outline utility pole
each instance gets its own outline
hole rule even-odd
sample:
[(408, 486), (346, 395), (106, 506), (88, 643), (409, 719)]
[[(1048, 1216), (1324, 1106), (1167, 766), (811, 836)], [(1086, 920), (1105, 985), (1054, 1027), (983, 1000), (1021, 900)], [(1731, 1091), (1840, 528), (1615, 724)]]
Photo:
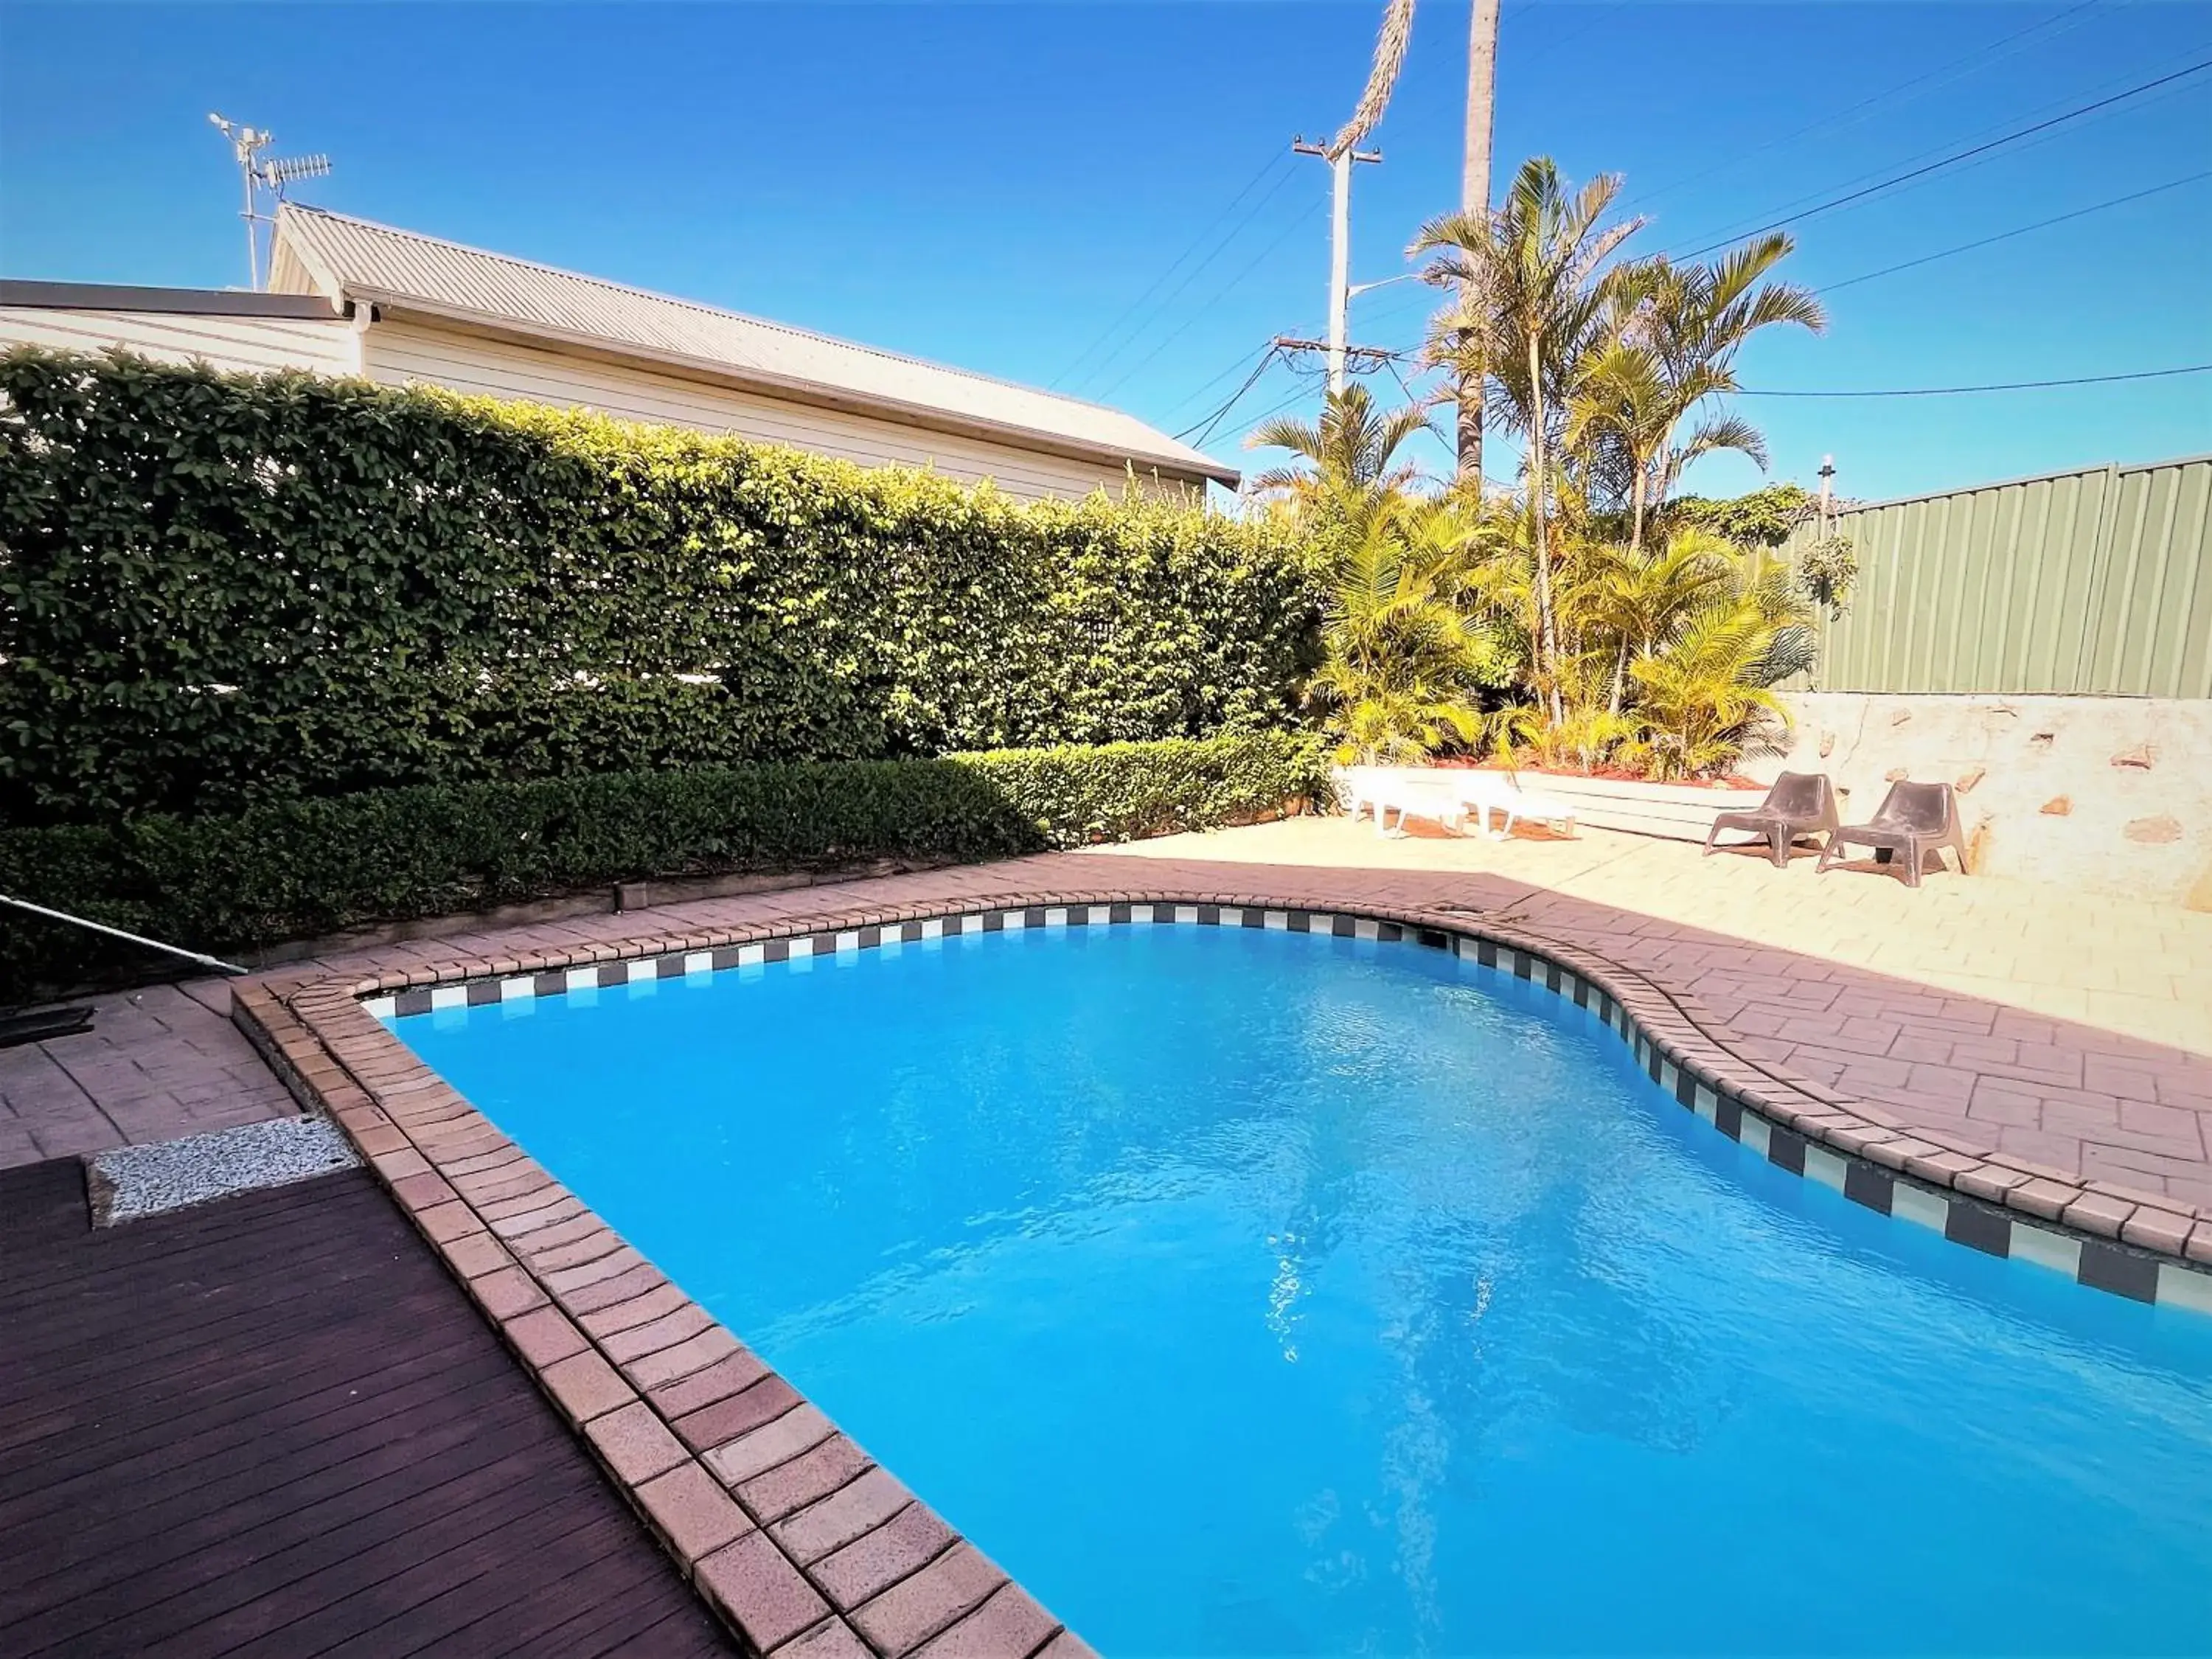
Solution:
[[(1487, 216), (1492, 181), (1496, 68), (1500, 0), (1472, 0), (1464, 142), (1462, 210), (1466, 215)], [(1455, 431), (1456, 473), (1462, 480), (1473, 479), (1479, 493), (1482, 471), (1482, 372), (1478, 365), (1472, 374), (1462, 373), (1458, 382)], [(1462, 284), (1458, 298), (1463, 311), (1477, 300), (1470, 284)]]
[(1349, 296), (1349, 210), (1351, 175), (1353, 163), (1379, 164), (1382, 158), (1380, 151), (1361, 151), (1348, 147), (1340, 149), (1300, 139), (1291, 145), (1295, 153), (1321, 157), (1329, 163), (1332, 174), (1331, 260), (1328, 310), (1328, 389), (1332, 395), (1342, 392), (1346, 381)]

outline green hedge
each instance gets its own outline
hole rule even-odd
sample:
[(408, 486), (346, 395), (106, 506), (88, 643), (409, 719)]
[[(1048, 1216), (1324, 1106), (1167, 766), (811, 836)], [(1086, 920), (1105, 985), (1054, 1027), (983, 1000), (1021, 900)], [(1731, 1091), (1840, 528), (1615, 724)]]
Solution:
[(96, 823), (117, 812), (214, 811), (380, 787), (783, 761), (893, 758), (1014, 745), (1197, 737), (1289, 724), (1311, 655), (1317, 595), (1310, 561), (1285, 527), (1139, 501), (1024, 504), (923, 472), (872, 469), (722, 438), (558, 411), (294, 374), (258, 377), (20, 349), (0, 356), (0, 823)]
[[(147, 814), (101, 827), (72, 825), (0, 831), (0, 891), (204, 951), (237, 950), (368, 924), (458, 912), (654, 876), (816, 867), (861, 860), (971, 860), (1226, 823), (1322, 793), (1327, 776), (1316, 740), (1267, 732), (1209, 739), (988, 752), (920, 761), (793, 763), (404, 788), (265, 805), (234, 816)], [(39, 988), (86, 982), (154, 959), (131, 947), (97, 945), (82, 932), (14, 915), (0, 927), (0, 1004), (27, 1000)]]

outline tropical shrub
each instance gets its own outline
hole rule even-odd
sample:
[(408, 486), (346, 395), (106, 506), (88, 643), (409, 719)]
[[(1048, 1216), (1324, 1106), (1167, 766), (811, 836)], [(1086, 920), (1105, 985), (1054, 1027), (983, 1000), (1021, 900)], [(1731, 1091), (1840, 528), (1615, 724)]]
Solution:
[(1248, 435), (1245, 447), (1286, 448), (1305, 463), (1270, 468), (1250, 480), (1248, 487), (1259, 495), (1279, 495), (1294, 510), (1294, 517), (1310, 526), (1329, 528), (1357, 538), (1376, 514), (1395, 507), (1418, 476), (1415, 468), (1397, 459), (1398, 452), (1418, 434), (1431, 429), (1425, 410), (1415, 405), (1387, 411), (1376, 405), (1365, 387), (1354, 383), (1327, 398), (1318, 422), (1309, 424), (1287, 416), (1267, 421)]
[(1690, 621), (1663, 652), (1638, 659), (1630, 670), (1637, 684), (1638, 732), (1620, 745), (1620, 758), (1656, 780), (1682, 779), (1727, 770), (1749, 750), (1771, 748), (1761, 730), (1768, 720), (1783, 718), (1783, 710), (1765, 680), (1766, 659), (1774, 644), (1775, 629), (1760, 616), (1755, 605), (1742, 604), (1711, 609)]
[(878, 470), (674, 428), (306, 375), (228, 376), (198, 368), (18, 349), (0, 357), (0, 824), (102, 821), (120, 811), (233, 811), (256, 803), (384, 788), (798, 760), (866, 760), (1005, 746), (1202, 737), (1289, 724), (1315, 660), (1316, 573), (1296, 527), (1135, 500), (1024, 504), (919, 471)]
[[(1197, 740), (995, 751), (906, 761), (789, 763), (423, 786), (265, 803), (234, 814), (143, 814), (105, 823), (0, 830), (0, 890), (201, 951), (239, 950), (369, 924), (465, 911), (648, 878), (751, 871), (794, 871), (882, 858), (921, 862), (976, 860), (1237, 823), (1322, 793), (1327, 780), (1315, 738), (1271, 731)], [(15, 917), (0, 932), (0, 1004), (149, 963), (148, 956), (61, 926)]]
[(1817, 498), (1797, 483), (1783, 483), (1732, 498), (1677, 497), (1668, 507), (1671, 521), (1680, 527), (1700, 530), (1745, 546), (1779, 547), (1797, 526), (1817, 515)]
[(1323, 660), (1310, 689), (1342, 762), (1393, 765), (1419, 761), (1442, 749), (1474, 743), (1482, 730), (1481, 692), (1505, 684), (1504, 657), (1492, 633), (1459, 605), (1465, 546), (1452, 506), (1395, 499), (1372, 514), (1359, 535), (1340, 542), (1323, 606)]

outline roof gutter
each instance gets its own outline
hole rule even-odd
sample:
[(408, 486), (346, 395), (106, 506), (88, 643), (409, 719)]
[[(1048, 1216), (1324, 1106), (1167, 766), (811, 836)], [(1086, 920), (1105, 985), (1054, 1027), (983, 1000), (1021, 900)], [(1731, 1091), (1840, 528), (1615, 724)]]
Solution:
[(599, 357), (647, 363), (696, 379), (802, 403), (1072, 459), (1136, 468), (1139, 473), (1187, 483), (1209, 479), (1235, 489), (1242, 474), (1204, 455), (1181, 456), (1121, 448), (898, 399), (868, 396), (814, 381), (720, 361), (702, 358), (435, 302), (356, 283), (343, 285), (347, 297), (374, 303), (380, 316), (457, 324), (477, 331), (524, 342), (550, 342)]
[(319, 295), (8, 279), (0, 279), (0, 307), (100, 312), (253, 317), (325, 321), (338, 320), (341, 313), (332, 302)]

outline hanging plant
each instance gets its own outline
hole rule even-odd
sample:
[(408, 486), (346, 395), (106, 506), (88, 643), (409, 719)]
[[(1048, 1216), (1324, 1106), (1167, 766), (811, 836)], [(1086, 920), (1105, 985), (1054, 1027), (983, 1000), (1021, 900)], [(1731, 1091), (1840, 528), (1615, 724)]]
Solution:
[(1848, 538), (1827, 535), (1811, 542), (1798, 551), (1797, 566), (1799, 580), (1808, 597), (1835, 616), (1847, 614), (1848, 600), (1859, 571), (1855, 545)]

